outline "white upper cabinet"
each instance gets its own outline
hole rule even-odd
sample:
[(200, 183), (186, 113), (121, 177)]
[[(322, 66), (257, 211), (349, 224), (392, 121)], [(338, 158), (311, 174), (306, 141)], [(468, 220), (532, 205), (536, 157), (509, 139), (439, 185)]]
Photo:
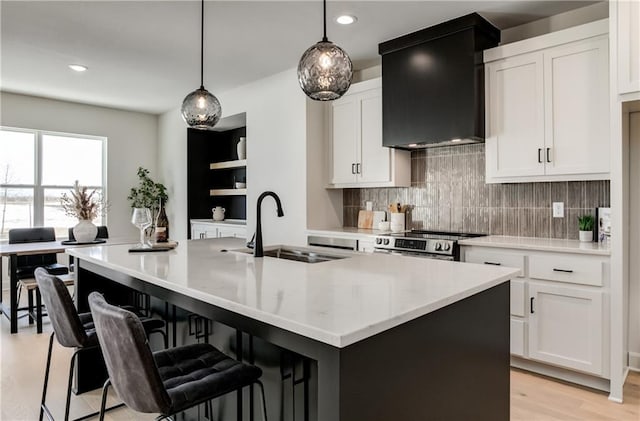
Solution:
[(329, 187), (335, 188), (352, 187), (389, 187), (410, 185), (410, 152), (382, 147), (382, 98), (381, 79), (378, 78), (352, 85), (348, 93), (332, 103), (330, 116), (331, 150), (331, 176)]
[(485, 51), (486, 73), (486, 179), (488, 183), (609, 179), (609, 90), (607, 20), (603, 20), (511, 44)]
[(617, 25), (618, 83), (618, 94), (640, 93), (640, 1), (636, 0), (624, 0), (620, 1), (612, 2), (611, 5), (615, 10)]
[(537, 152), (544, 148), (544, 105), (542, 53), (532, 53), (504, 59), (487, 65), (487, 74), (489, 79), (486, 111), (488, 123), (488, 135), (486, 141), (486, 161), (487, 169), (491, 168), (493, 177), (503, 177), (543, 175), (544, 169)]
[(610, 166), (609, 159), (609, 103), (608, 40), (606, 35), (553, 48), (544, 52), (545, 106), (545, 174), (550, 175), (577, 174), (608, 174)]

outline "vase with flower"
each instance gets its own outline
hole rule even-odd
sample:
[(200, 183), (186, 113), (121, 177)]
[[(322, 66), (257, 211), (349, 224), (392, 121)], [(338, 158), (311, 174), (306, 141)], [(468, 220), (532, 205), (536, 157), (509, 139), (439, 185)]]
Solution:
[(106, 211), (107, 206), (106, 202), (95, 189), (90, 191), (86, 186), (80, 186), (78, 181), (75, 181), (73, 189), (69, 193), (63, 193), (60, 200), (63, 211), (67, 215), (78, 219), (78, 223), (73, 228), (73, 235), (78, 243), (87, 243), (95, 240), (97, 233), (97, 226), (93, 224), (93, 220), (100, 214)]

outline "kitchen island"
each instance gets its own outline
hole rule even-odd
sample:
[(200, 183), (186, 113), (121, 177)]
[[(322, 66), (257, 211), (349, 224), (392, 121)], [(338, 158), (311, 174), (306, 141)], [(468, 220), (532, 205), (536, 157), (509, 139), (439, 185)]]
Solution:
[[(77, 259), (76, 296), (78, 308), (86, 311), (88, 292), (118, 286), (140, 291), (308, 358), (314, 365), (308, 416), (310, 420), (329, 421), (418, 420), (439, 419), (509, 420), (509, 279), (517, 273), (515, 269), (388, 255), (329, 252), (346, 258), (311, 264), (268, 257), (257, 259), (249, 254), (229, 250), (242, 248), (244, 241), (236, 239), (183, 241), (175, 250), (162, 253), (128, 253), (128, 246), (94, 247), (66, 251)], [(93, 379), (89, 368), (78, 361), (79, 388), (84, 381), (99, 385), (101, 379)], [(267, 402), (272, 407), (280, 402)]]

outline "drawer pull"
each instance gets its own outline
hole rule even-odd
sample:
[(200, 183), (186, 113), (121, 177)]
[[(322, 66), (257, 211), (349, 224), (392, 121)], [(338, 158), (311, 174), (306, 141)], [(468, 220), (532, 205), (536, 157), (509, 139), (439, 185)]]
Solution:
[(501, 263), (495, 262), (491, 262), (485, 261), (484, 264), (487, 265), (501, 266)]
[(542, 148), (538, 148), (538, 163), (543, 163), (541, 156), (542, 150)]
[(531, 297), (530, 300), (530, 310), (531, 314), (532, 314), (536, 313), (534, 311), (534, 298), (536, 297)]
[(569, 273), (573, 273), (573, 270), (560, 269), (554, 268), (553, 271), (556, 272)]

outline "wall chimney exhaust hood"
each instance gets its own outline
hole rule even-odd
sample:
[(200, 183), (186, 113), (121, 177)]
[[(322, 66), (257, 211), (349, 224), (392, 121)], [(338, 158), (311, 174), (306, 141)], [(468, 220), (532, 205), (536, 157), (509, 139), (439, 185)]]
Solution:
[(452, 145), (484, 141), (484, 81), (483, 50), (497, 46), (500, 40), (500, 31), (478, 14), (474, 13), (379, 44), (379, 52), (382, 56), (383, 124), (383, 146), (410, 149), (424, 147)]

